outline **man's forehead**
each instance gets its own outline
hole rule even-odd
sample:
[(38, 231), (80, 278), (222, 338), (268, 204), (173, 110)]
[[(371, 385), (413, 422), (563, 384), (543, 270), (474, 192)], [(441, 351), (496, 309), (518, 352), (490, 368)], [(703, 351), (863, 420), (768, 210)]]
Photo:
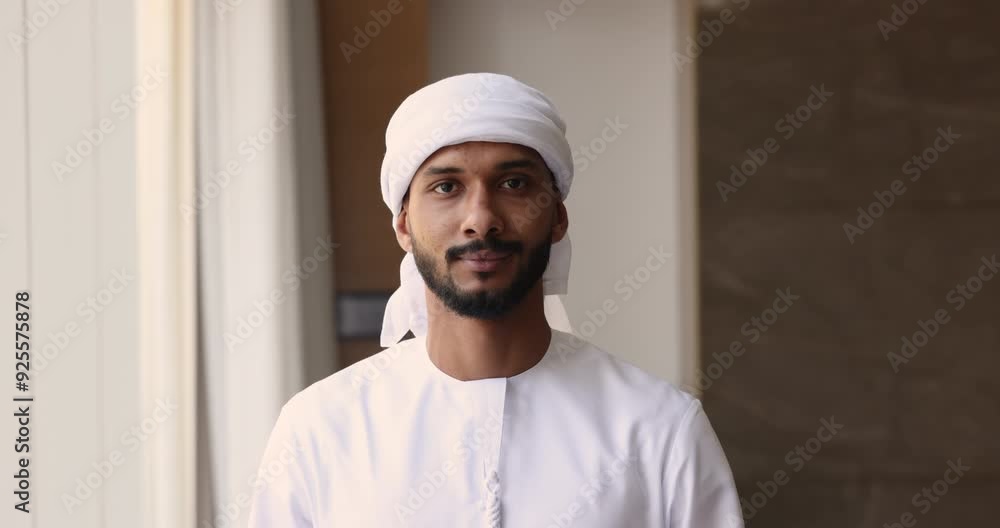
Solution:
[(443, 147), (435, 152), (424, 161), (416, 172), (414, 179), (423, 175), (464, 172), (465, 165), (472, 163), (485, 163), (495, 170), (506, 170), (514, 168), (533, 169), (546, 171), (547, 167), (541, 156), (533, 149), (529, 147), (512, 143), (484, 142), (477, 141), (464, 143)]

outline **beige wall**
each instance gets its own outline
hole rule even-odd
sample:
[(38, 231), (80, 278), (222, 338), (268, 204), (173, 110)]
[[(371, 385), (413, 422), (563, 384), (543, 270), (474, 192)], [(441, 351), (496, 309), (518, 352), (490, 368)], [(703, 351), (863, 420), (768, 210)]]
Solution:
[[(470, 2), (463, 0), (432, 1), (430, 16), (430, 81), (465, 72), (490, 71), (512, 75), (548, 93), (566, 119), (571, 146), (578, 151), (575, 182), (567, 202), (574, 248), (569, 292), (564, 299), (575, 331), (618, 355), (672, 381), (684, 384), (697, 356), (695, 337), (694, 268), (693, 153), (693, 76), (678, 76), (670, 55), (679, 30), (691, 16), (688, 2), (591, 0), (538, 1)], [(646, 268), (651, 248), (674, 253), (657, 271)], [(589, 159), (580, 149), (601, 137), (611, 138), (603, 152)], [(625, 276), (634, 275), (649, 279), (635, 290), (625, 284)], [(604, 128), (615, 119), (627, 126), (617, 134)]]

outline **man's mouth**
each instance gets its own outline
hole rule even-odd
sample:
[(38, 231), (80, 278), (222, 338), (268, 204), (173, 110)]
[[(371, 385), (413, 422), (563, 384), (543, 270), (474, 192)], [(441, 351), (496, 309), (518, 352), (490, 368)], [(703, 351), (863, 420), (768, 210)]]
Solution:
[(512, 253), (506, 252), (484, 251), (480, 251), (478, 252), (470, 252), (463, 255), (460, 258), (464, 260), (477, 261), (495, 261), (504, 259)]
[(491, 251), (478, 251), (464, 254), (459, 260), (464, 266), (476, 272), (495, 272), (508, 265), (511, 260), (510, 257), (513, 253), (507, 253)]

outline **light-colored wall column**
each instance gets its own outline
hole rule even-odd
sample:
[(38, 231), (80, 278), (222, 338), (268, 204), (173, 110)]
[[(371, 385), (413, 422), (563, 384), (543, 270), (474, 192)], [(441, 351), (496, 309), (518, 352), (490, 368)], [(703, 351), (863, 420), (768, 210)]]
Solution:
[(568, 202), (573, 249), (570, 291), (564, 300), (576, 333), (672, 382), (689, 386), (697, 362), (696, 235), (694, 144), (694, 73), (690, 67), (679, 74), (671, 56), (693, 18), (693, 4), (687, 0), (567, 0), (484, 2), (437, 0), (431, 4), (431, 81), (465, 72), (490, 71), (512, 75), (542, 90), (552, 98), (568, 122), (570, 143), (574, 150), (576, 177)]

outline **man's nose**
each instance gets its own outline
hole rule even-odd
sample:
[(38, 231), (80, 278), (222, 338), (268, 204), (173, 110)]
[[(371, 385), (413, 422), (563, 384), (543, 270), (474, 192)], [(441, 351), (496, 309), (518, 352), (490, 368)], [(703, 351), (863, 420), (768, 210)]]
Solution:
[(466, 195), (465, 216), (462, 227), (464, 232), (467, 236), (481, 238), (489, 236), (496, 236), (502, 233), (504, 229), (504, 222), (497, 209), (495, 197), (490, 190), (481, 185), (471, 186)]

